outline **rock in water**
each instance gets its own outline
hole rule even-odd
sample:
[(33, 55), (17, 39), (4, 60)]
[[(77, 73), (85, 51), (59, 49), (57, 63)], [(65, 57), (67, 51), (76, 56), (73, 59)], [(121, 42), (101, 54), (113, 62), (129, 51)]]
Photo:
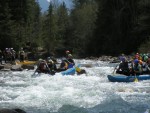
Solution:
[(0, 65), (0, 70), (3, 69), (4, 69), (4, 65)]
[(5, 109), (0, 109), (0, 113), (26, 113), (26, 112), (20, 109), (9, 109), (3, 108)]
[(22, 71), (23, 70), (21, 65), (12, 65), (11, 70), (14, 71)]

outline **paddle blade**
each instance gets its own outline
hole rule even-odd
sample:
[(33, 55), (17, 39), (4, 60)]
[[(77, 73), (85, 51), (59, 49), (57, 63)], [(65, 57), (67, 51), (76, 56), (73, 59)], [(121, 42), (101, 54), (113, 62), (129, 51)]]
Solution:
[(136, 78), (135, 77), (134, 82), (138, 82), (138, 79)]
[(82, 70), (78, 67), (75, 67), (76, 71), (79, 72)]

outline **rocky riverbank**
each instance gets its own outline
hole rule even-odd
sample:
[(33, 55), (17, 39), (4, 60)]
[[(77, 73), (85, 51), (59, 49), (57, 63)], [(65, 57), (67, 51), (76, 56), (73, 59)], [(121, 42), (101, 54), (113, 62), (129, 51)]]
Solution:
[(88, 60), (93, 60), (106, 61), (112, 63), (117, 63), (121, 61), (117, 58), (119, 57), (107, 56), (103, 56), (99, 57), (92, 57), (84, 58)]
[(34, 65), (23, 65), (19, 64), (15, 65), (16, 64), (4, 63), (6, 64), (1, 64), (0, 66), (0, 70), (3, 71), (21, 71), (25, 69), (30, 70), (34, 70)]
[[(35, 68), (34, 64), (28, 65), (21, 64), (17, 64), (13, 63), (14, 64), (9, 63), (5, 63), (3, 62), (4, 63), (0, 65), (0, 70), (3, 71), (21, 71), (25, 69), (30, 70), (34, 70), (34, 66)], [(96, 58), (98, 57), (89, 57), (84, 59), (89, 60), (102, 61), (106, 61), (112, 63), (118, 63), (121, 61), (117, 58), (119, 57), (106, 56), (102, 56), (100, 57)], [(89, 64), (90, 65), (87, 64), (81, 65), (84, 67), (93, 67)]]

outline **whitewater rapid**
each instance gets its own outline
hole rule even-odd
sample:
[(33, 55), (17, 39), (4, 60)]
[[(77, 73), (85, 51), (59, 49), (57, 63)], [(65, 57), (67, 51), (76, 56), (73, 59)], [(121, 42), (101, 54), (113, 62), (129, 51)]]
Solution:
[(28, 113), (144, 113), (145, 111), (150, 109), (150, 80), (143, 81), (130, 83), (113, 83), (108, 81), (107, 75), (112, 73), (116, 64), (111, 64), (108, 62), (97, 61), (91, 60), (75, 60), (76, 64), (90, 64), (92, 67), (80, 67), (86, 70), (88, 74), (69, 76), (62, 76), (59, 72), (54, 76), (50, 76), (47, 74), (41, 74), (41, 76), (33, 78), (31, 76), (34, 72), (34, 70), (25, 70), (21, 72), (11, 72), (13, 71), (0, 72), (0, 108), (18, 108), (22, 109)]

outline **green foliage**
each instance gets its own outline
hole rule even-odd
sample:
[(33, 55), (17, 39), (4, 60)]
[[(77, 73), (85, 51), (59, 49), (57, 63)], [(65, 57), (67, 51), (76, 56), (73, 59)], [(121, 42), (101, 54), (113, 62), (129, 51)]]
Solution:
[(0, 12), (1, 10), (0, 19), (0, 30), (1, 28), (0, 39), (1, 46), (0, 48), (3, 49), (7, 47), (13, 47), (16, 49), (20, 49), (18, 48), (24, 45), (26, 41), (31, 40), (29, 41), (34, 41), (34, 38), (37, 38), (38, 34), (38, 30), (39, 20), (40, 11), (39, 4), (33, 0), (21, 0), (17, 1), (11, 0), (8, 0), (4, 1), (0, 1)]
[(89, 46), (91, 42), (90, 42), (93, 37), (93, 33), (95, 26), (96, 16), (97, 6), (96, 2), (90, 0), (82, 1), (78, 0), (80, 1), (76, 1), (77, 8), (76, 6), (72, 11), (71, 15), (72, 27), (73, 31), (72, 32), (72, 39), (75, 41), (72, 41), (72, 44), (76, 53), (80, 54), (81, 57), (81, 55), (83, 56), (87, 56), (85, 55), (89, 52), (88, 49), (88, 44)]
[[(138, 47), (142, 44), (145, 39), (144, 37), (146, 37), (149, 35), (144, 33), (147, 33), (145, 32), (140, 32), (136, 31), (141, 29), (138, 24), (139, 24), (139, 17), (141, 17), (140, 13), (139, 12), (139, 7), (141, 7), (139, 3), (144, 1), (136, 0), (111, 0), (113, 1), (107, 0), (100, 0), (99, 3), (99, 7), (97, 23), (96, 22), (97, 28), (95, 32), (95, 37), (93, 40), (92, 48), (94, 49), (95, 55), (100, 55), (104, 54), (109, 55), (116, 55), (122, 53), (130, 54), (133, 51), (137, 51)], [(146, 14), (146, 15), (142, 13), (144, 15), (148, 17), (150, 16)], [(143, 7), (142, 9), (145, 11), (145, 10)], [(95, 47), (95, 45), (99, 45)], [(140, 34), (141, 35), (137, 34), (140, 33)]]
[[(69, 20), (68, 15), (68, 11), (64, 2), (58, 6), (55, 1), (55, 4), (51, 2), (48, 10), (48, 14), (44, 15), (46, 16), (44, 21), (43, 30), (43, 36), (42, 36), (44, 40), (43, 40), (44, 42), (43, 43), (45, 47), (45, 48), (50, 52), (48, 53), (53, 52), (58, 48), (63, 48), (65, 46), (67, 37), (68, 22)], [(57, 8), (56, 7), (57, 5)]]
[(149, 52), (149, 48), (150, 26), (150, 0), (73, 0), (73, 5), (72, 9), (68, 10), (64, 2), (60, 4), (57, 0), (51, 2), (47, 11), (43, 15), (40, 11), (40, 8), (38, 2), (34, 0), (1, 0), (0, 3), (0, 49), (3, 49), (7, 47), (13, 47), (18, 50), (20, 47), (24, 46), (25, 42), (29, 41), (36, 46), (40, 46), (45, 48), (49, 53), (58, 50), (64, 50), (68, 49), (73, 51), (76, 56), (89, 56), (112, 55), (117, 55), (121, 53), (129, 54), (136, 51), (143, 52)]
[[(10, 10), (8, 4), (8, 2), (0, 1), (0, 12), (1, 10), (0, 17), (0, 32), (1, 30), (0, 35), (0, 44), (2, 49), (3, 49), (7, 46), (8, 47), (12, 47), (13, 45), (13, 40), (14, 42), (13, 35), (13, 21), (11, 19), (11, 15)], [(4, 7), (6, 8), (3, 8)]]
[(54, 49), (56, 42), (58, 28), (57, 23), (57, 17), (55, 11), (55, 10), (52, 3), (51, 3), (48, 10), (48, 14), (46, 16), (46, 20), (45, 18), (43, 29), (44, 33), (43, 34), (44, 44), (45, 48), (49, 51), (52, 51)]

